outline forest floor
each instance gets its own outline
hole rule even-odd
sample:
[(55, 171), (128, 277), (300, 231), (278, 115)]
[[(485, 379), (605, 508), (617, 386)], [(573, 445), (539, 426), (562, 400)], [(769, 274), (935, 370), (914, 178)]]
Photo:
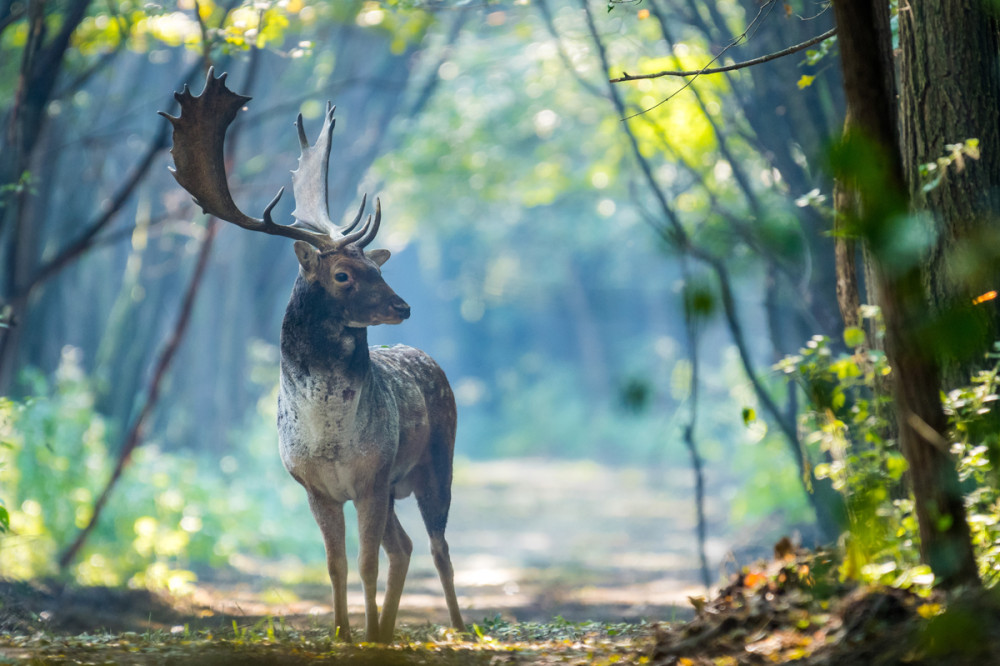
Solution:
[[(456, 476), (454, 506), (449, 531), (459, 597), (470, 633), (461, 635), (446, 627), (447, 616), (413, 502), (400, 503), (400, 519), (414, 538), (415, 550), (393, 646), (345, 645), (332, 637), (328, 585), (315, 576), (283, 577), (282, 564), (236, 559), (229, 570), (200, 572), (199, 582), (185, 594), (173, 597), (144, 590), (75, 587), (50, 581), (0, 583), (0, 663), (103, 664), (302, 664), (325, 663), (390, 664), (595, 664), (726, 665), (798, 662), (816, 664), (1000, 664), (1000, 638), (994, 636), (1000, 615), (991, 596), (968, 594), (955, 600), (887, 588), (864, 588), (840, 583), (831, 558), (783, 546), (774, 555), (769, 544), (757, 552), (768, 555), (747, 568), (732, 565), (711, 575), (726, 584), (706, 598), (697, 565), (688, 474), (651, 480), (647, 471), (609, 469), (593, 463), (510, 462), (464, 464)], [(725, 534), (725, 505), (709, 502), (710, 558), (718, 563), (735, 537)], [(363, 624), (360, 581), (352, 570), (350, 609), (356, 641)]]

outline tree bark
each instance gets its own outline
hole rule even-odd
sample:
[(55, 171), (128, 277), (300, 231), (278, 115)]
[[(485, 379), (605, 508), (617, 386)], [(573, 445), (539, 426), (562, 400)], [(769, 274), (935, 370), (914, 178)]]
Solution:
[[(999, 50), (997, 15), (987, 3), (923, 0), (911, 3), (899, 11), (901, 140), (907, 186), (914, 205), (934, 213), (937, 241), (924, 277), (933, 310), (940, 316), (969, 307), (976, 296), (998, 288), (1000, 273), (997, 253), (985, 249), (997, 246), (996, 220), (1000, 207), (1000, 82), (996, 61)], [(992, 304), (976, 308), (974, 317), (964, 319), (962, 354), (950, 349), (942, 362), (946, 387), (965, 384), (998, 334), (998, 309)], [(948, 144), (958, 144), (978, 138), (981, 159), (966, 159), (947, 167), (938, 185), (925, 193), (919, 167), (949, 154)]]
[[(841, 45), (841, 57), (847, 103), (858, 130), (845, 137), (845, 143), (865, 152), (855, 152), (855, 163), (842, 165), (840, 176), (859, 192), (862, 208), (860, 228), (871, 250), (875, 266), (875, 276), (886, 326), (886, 351), (893, 373), (900, 446), (909, 466), (920, 535), (922, 559), (930, 565), (940, 585), (978, 584), (978, 575), (955, 464), (947, 449), (947, 421), (939, 399), (940, 376), (936, 354), (920, 345), (916, 330), (924, 319), (923, 266), (914, 265), (901, 266), (891, 260), (889, 251), (895, 240), (888, 225), (908, 212), (908, 197), (892, 108), (893, 102), (885, 56), (890, 35), (879, 15), (878, 3), (871, 0), (841, 0), (834, 5)], [(863, 169), (867, 180), (856, 178)]]

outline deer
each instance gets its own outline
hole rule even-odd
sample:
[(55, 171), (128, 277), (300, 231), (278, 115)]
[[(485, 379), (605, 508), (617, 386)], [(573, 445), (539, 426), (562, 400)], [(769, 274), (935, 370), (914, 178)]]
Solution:
[[(348, 614), (344, 504), (350, 500), (356, 506), (359, 534), (359, 569), (365, 595), (365, 642), (391, 642), (413, 545), (396, 516), (395, 501), (414, 494), (429, 537), (432, 557), (441, 582), (452, 625), (461, 633), (465, 630), (456, 595), (453, 569), (445, 534), (450, 505), (457, 417), (454, 396), (444, 372), (425, 352), (406, 346), (368, 348), (367, 327), (382, 324), (399, 324), (410, 316), (410, 306), (384, 281), (380, 269), (391, 256), (387, 249), (364, 250), (377, 235), (381, 221), (381, 203), (376, 197), (375, 212), (359, 225), (366, 208), (366, 194), (352, 222), (340, 227), (329, 218), (328, 175), (335, 107), (328, 103), (318, 139), (310, 146), (300, 113), (295, 121), (301, 153), (291, 179), (295, 206), (290, 224), (275, 223), (271, 213), (284, 191), (283, 186), (257, 219), (242, 213), (231, 196), (224, 160), (224, 143), (228, 127), (251, 98), (231, 91), (226, 85), (226, 72), (217, 77), (210, 68), (202, 94), (195, 97), (187, 87), (173, 95), (182, 109), (177, 117), (160, 112), (173, 126), (173, 176), (205, 213), (248, 230), (293, 239), (299, 269), (281, 325), (277, 430), (280, 457), (286, 470), (306, 490), (309, 507), (322, 534), (331, 584), (336, 637), (351, 642)], [(376, 598), (380, 546), (388, 557), (387, 582), (380, 615)]]

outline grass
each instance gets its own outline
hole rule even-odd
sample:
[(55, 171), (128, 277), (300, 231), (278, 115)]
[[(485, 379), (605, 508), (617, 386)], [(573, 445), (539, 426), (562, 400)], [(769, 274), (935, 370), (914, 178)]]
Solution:
[(295, 629), (270, 616), (247, 626), (233, 621), (232, 626), (194, 630), (183, 624), (167, 630), (113, 633), (96, 632), (63, 637), (40, 631), (32, 635), (0, 635), (0, 663), (37, 664), (186, 664), (207, 665), (236, 663), (245, 664), (323, 664), (328, 663), (404, 665), (415, 664), (486, 664), (511, 662), (578, 664), (644, 663), (652, 630), (645, 624), (571, 623), (559, 617), (549, 623), (514, 623), (495, 617), (473, 625), (468, 633), (460, 634), (451, 629), (431, 624), (400, 627), (394, 644), (388, 646), (360, 643), (349, 645), (337, 641), (327, 628)]

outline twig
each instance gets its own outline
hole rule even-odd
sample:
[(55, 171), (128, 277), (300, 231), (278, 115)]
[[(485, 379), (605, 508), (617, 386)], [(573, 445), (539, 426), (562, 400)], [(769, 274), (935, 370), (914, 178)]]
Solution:
[(616, 83), (669, 76), (683, 77), (722, 73), (745, 68), (765, 63), (798, 52), (832, 37), (836, 34), (836, 27), (806, 41), (777, 52), (772, 53), (752, 59), (729, 65), (713, 68), (706, 67), (698, 70), (666, 70), (654, 73), (634, 75), (630, 75), (624, 72), (621, 77), (609, 79), (611, 83)]
[[(715, 56), (709, 61), (703, 69), (707, 71), (710, 64), (716, 61), (732, 48), (747, 39), (751, 31), (755, 32), (762, 17), (769, 15), (777, 0), (767, 0), (760, 8), (755, 16), (742, 33), (732, 40)], [(690, 86), (699, 76), (701, 72), (692, 72), (692, 78), (687, 81), (677, 90), (655, 104), (628, 116), (622, 118), (622, 121), (626, 121), (648, 112), (664, 104)]]

